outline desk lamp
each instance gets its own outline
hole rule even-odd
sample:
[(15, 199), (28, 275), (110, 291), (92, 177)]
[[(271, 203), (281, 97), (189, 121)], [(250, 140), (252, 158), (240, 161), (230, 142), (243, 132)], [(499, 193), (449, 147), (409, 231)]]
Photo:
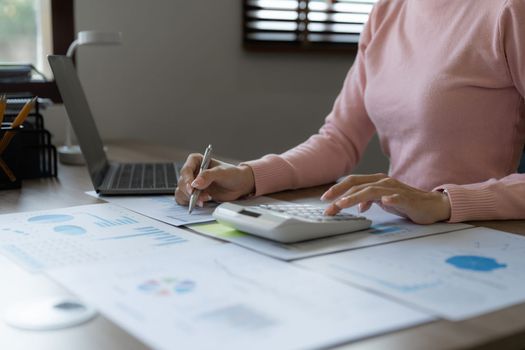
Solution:
[[(119, 32), (80, 31), (77, 35), (77, 39), (72, 42), (67, 51), (67, 57), (73, 57), (77, 48), (81, 46), (90, 45), (121, 45), (122, 34)], [(72, 144), (72, 130), (68, 119), (66, 119), (66, 124), (65, 145), (58, 148), (59, 159), (62, 164), (79, 165), (84, 164), (84, 159), (79, 146)]]

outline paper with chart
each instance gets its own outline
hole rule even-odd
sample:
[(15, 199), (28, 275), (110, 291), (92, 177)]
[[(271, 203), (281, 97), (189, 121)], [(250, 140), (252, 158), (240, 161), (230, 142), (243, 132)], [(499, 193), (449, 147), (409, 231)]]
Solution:
[(150, 195), (144, 196), (140, 195), (128, 196), (100, 196), (94, 191), (86, 192), (86, 194), (95, 197), (110, 203), (118, 205), (138, 213), (175, 226), (180, 226), (190, 224), (214, 221), (212, 214), (217, 204), (215, 203), (208, 203), (202, 208), (196, 207), (190, 216), (188, 213), (188, 207), (179, 205), (174, 200), (174, 195)]
[[(287, 244), (273, 241), (244, 233), (218, 223), (192, 225), (188, 227), (197, 232), (228, 241), (264, 254), (287, 261), (347, 250), (361, 248), (440, 233), (453, 231), (473, 227), (466, 224), (458, 224), (438, 223), (431, 225), (418, 225), (384, 211), (374, 204), (366, 213), (362, 214), (373, 221), (372, 227), (367, 230), (297, 243)], [(358, 216), (355, 208), (344, 210)]]
[(67, 265), (127, 257), (131, 256), (135, 257), (159, 253), (167, 250), (172, 251), (184, 247), (191, 250), (195, 247), (216, 243), (208, 239), (140, 215), (121, 207), (110, 204), (96, 204), (43, 211), (0, 215), (0, 252), (31, 271), (38, 271)]
[(430, 316), (323, 276), (230, 244), (224, 244), (211, 248), (203, 247), (198, 253), (164, 254), (148, 259), (69, 267), (50, 271), (48, 275), (89, 303), (116, 323), (155, 349), (281, 349), (318, 348), (411, 326), (431, 320)]
[[(176, 204), (172, 195), (122, 196), (100, 196), (94, 191), (86, 192), (86, 194), (95, 197), (110, 203), (115, 204), (149, 217), (175, 226), (179, 226), (214, 221), (212, 214), (218, 204), (214, 202), (206, 203), (203, 208), (195, 207), (192, 214), (188, 214), (188, 207)], [(268, 197), (257, 197), (246, 200), (234, 201), (242, 205), (254, 205), (263, 204), (284, 203)]]
[(299, 265), (325, 273), (342, 280), (368, 288), (420, 307), (452, 320), (460, 320), (525, 301), (525, 237), (485, 228), (473, 228), (465, 230), (356, 251), (346, 252), (298, 261)]

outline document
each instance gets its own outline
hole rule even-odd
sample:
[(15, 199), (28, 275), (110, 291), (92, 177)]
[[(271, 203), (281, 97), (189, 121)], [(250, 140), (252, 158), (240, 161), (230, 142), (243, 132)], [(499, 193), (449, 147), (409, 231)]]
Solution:
[[(189, 226), (192, 230), (210, 236), (231, 242), (250, 249), (273, 257), (287, 261), (347, 250), (361, 248), (440, 233), (454, 231), (471, 227), (471, 225), (463, 224), (438, 223), (431, 225), (417, 225), (407, 220), (386, 212), (374, 204), (364, 215), (373, 222), (372, 227), (367, 230), (296, 243), (288, 244), (273, 241), (244, 233), (218, 223), (193, 225)], [(358, 216), (355, 208), (344, 211)]]
[(190, 224), (214, 221), (212, 214), (217, 204), (215, 203), (208, 203), (202, 208), (196, 207), (190, 216), (188, 213), (188, 207), (179, 205), (175, 201), (173, 195), (119, 196), (99, 196), (94, 190), (86, 193), (86, 194), (116, 205), (123, 207), (138, 213), (174, 226), (180, 226)]
[(198, 246), (220, 244), (220, 243), (137, 214), (124, 208), (110, 204), (94, 204), (53, 210), (0, 215), (0, 252), (25, 268), (34, 272), (64, 266), (129, 257), (140, 257), (167, 251), (173, 252), (180, 249), (191, 250)]
[(265, 349), (299, 349), (322, 348), (431, 321), (431, 316), (298, 267), (254, 253), (231, 244), (223, 244), (211, 248), (203, 247), (197, 252), (186, 251), (175, 254), (161, 253), (153, 258), (75, 266), (48, 271), (49, 276), (95, 307), (103, 314), (151, 347), (157, 349)]
[(308, 259), (297, 262), (301, 266), (330, 275), (340, 280), (364, 287), (405, 302), (450, 320), (460, 320), (472, 317), (525, 301), (525, 237), (485, 228), (473, 228), (464, 230), (360, 250), (341, 253)]
[[(188, 207), (179, 205), (175, 201), (172, 195), (123, 196), (99, 196), (94, 190), (86, 193), (86, 194), (113, 204), (115, 204), (149, 217), (166, 223), (171, 225), (178, 226), (214, 221), (212, 214), (218, 204), (214, 202), (206, 203), (203, 208), (195, 207), (191, 214), (188, 214)], [(265, 204), (286, 203), (284, 202), (275, 200), (271, 198), (263, 196), (246, 200), (234, 201), (242, 205), (252, 205)]]

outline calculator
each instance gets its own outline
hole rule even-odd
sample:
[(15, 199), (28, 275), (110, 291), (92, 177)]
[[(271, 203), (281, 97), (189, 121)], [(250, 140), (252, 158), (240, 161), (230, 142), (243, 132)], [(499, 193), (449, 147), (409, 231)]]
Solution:
[(370, 227), (371, 221), (363, 217), (345, 213), (340, 213), (334, 216), (323, 215), (324, 208), (317, 206), (302, 204), (287, 204), (243, 206), (232, 203), (223, 203), (216, 208), (213, 215), (218, 222), (250, 234), (285, 243), (297, 242), (357, 231), (363, 230)]

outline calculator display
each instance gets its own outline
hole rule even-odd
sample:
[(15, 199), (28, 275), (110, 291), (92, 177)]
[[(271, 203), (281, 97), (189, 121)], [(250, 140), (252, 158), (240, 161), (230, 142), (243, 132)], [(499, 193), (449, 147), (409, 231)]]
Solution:
[(239, 213), (244, 215), (253, 217), (257, 218), (258, 217), (262, 215), (259, 213), (254, 212), (243, 209)]

